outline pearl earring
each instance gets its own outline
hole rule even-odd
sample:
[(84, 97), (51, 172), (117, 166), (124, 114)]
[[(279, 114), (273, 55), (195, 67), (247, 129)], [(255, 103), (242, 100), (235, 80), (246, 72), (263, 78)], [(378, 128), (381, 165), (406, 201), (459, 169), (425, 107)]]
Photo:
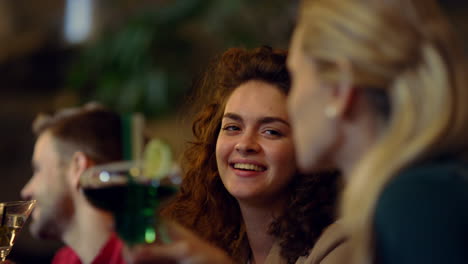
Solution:
[(335, 118), (337, 116), (338, 112), (336, 107), (332, 106), (327, 106), (325, 109), (325, 116), (329, 118)]

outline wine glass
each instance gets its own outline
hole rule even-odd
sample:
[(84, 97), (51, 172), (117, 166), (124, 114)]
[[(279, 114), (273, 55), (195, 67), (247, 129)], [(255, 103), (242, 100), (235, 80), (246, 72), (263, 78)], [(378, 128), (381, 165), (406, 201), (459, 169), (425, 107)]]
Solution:
[(23, 201), (1, 202), (0, 205), (0, 257), (1, 261), (5, 261), (13, 246), (15, 242), (16, 238), (19, 234), (23, 226), (36, 204), (36, 200), (31, 200), (27, 201)]
[(92, 167), (85, 171), (80, 178), (80, 185), (87, 199), (96, 207), (110, 212), (114, 215), (115, 227), (118, 234), (129, 246), (142, 243), (152, 243), (159, 239), (167, 242), (168, 238), (161, 226), (161, 221), (158, 217), (158, 210), (163, 202), (176, 193), (181, 180), (177, 166), (173, 166), (165, 175), (158, 177), (151, 177), (145, 169), (144, 162), (140, 161), (123, 161)]

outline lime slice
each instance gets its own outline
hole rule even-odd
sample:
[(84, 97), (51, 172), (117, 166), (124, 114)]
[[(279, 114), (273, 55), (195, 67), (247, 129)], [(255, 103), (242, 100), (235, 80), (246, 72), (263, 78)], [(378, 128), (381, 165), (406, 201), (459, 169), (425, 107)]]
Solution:
[(168, 175), (171, 170), (172, 166), (172, 154), (170, 146), (164, 142), (158, 139), (152, 139), (147, 145), (144, 151), (144, 174), (151, 178), (156, 179), (160, 179)]

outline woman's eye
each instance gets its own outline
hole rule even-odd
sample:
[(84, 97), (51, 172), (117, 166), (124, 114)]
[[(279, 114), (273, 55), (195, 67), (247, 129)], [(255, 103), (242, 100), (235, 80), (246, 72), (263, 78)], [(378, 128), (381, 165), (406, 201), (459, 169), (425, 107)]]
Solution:
[(226, 125), (228, 126), (224, 126), (222, 129), (222, 130), (227, 131), (238, 131), (241, 129), (237, 126), (231, 125)]
[(263, 132), (266, 134), (272, 136), (276, 136), (278, 137), (283, 135), (280, 131), (276, 130), (268, 129)]

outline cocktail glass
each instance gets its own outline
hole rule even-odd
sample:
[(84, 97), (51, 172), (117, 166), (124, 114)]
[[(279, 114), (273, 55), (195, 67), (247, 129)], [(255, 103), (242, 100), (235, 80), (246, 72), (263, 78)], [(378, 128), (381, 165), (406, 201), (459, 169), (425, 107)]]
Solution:
[(19, 234), (23, 226), (36, 204), (36, 200), (31, 200), (27, 201), (23, 201), (1, 202), (0, 205), (0, 257), (1, 261), (5, 261), (13, 246), (15, 242), (16, 238)]
[(86, 197), (96, 207), (113, 213), (115, 222), (115, 228), (120, 237), (130, 246), (143, 243), (153, 243), (158, 239), (164, 241), (169, 240), (161, 224), (161, 220), (158, 216), (160, 205), (177, 192), (181, 180), (176, 165), (170, 172), (165, 174), (164, 177), (156, 178), (149, 177), (145, 172), (143, 162), (133, 161), (119, 162), (92, 167), (83, 173), (80, 179), (80, 185)]

